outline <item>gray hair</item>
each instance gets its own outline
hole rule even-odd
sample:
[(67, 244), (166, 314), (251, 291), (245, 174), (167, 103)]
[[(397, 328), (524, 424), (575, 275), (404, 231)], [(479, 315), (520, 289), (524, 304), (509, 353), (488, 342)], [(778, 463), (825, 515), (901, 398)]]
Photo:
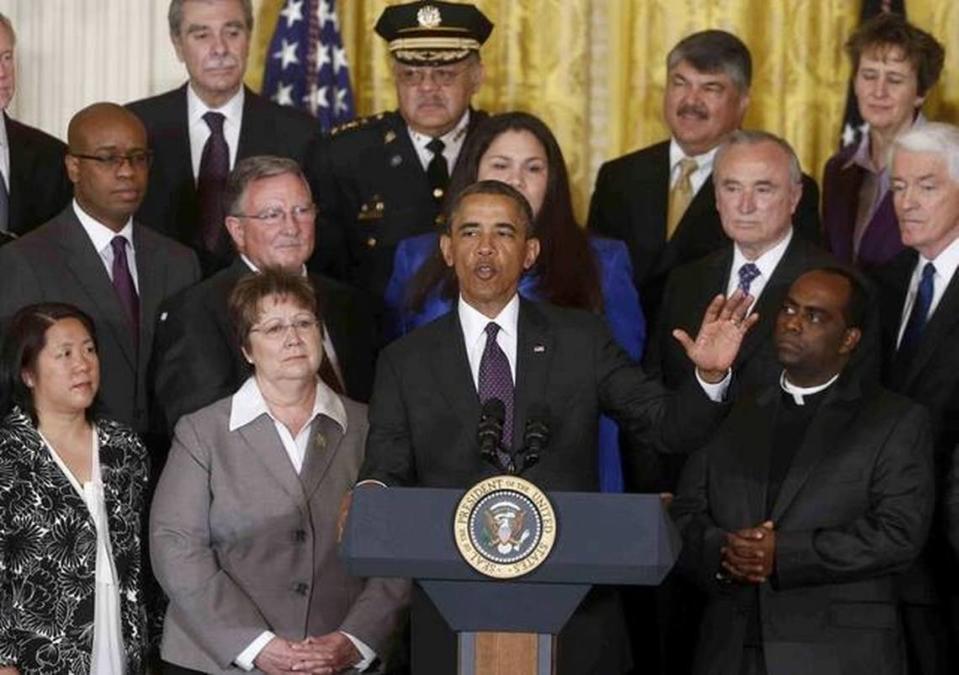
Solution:
[(941, 157), (946, 164), (951, 179), (955, 182), (959, 182), (959, 127), (950, 124), (938, 122), (929, 122), (918, 126), (914, 126), (905, 132), (896, 137), (890, 148), (887, 166), (891, 166), (896, 153), (900, 149), (915, 152), (924, 152), (933, 153)]
[[(171, 36), (175, 38), (179, 37), (183, 20), (183, 7), (184, 3), (191, 0), (171, 0), (168, 12), (168, 21)], [(252, 0), (240, 0), (243, 9), (246, 26), (248, 31), (252, 31), (254, 19)]]
[(296, 161), (288, 158), (266, 155), (246, 157), (238, 161), (229, 175), (224, 190), (223, 201), (227, 215), (236, 215), (241, 213), (242, 205), (241, 203), (250, 184), (258, 180), (281, 175), (293, 175), (301, 179), (309, 191), (309, 184), (301, 167)]
[(667, 56), (667, 70), (671, 70), (682, 61), (686, 61), (698, 71), (706, 73), (724, 72), (734, 82), (741, 93), (747, 92), (751, 84), (752, 65), (750, 52), (744, 43), (732, 33), (720, 30), (706, 30), (688, 35), (674, 46)]
[(718, 149), (713, 162), (714, 170), (719, 167), (723, 157), (732, 146), (739, 145), (755, 145), (766, 142), (775, 144), (787, 155), (789, 178), (795, 184), (802, 184), (802, 173), (800, 163), (794, 150), (786, 140), (769, 132), (758, 130), (736, 130), (724, 139)]
[(11, 36), (11, 40), (12, 46), (16, 46), (16, 34), (11, 21), (4, 13), (0, 12), (0, 25), (4, 26), (9, 32)]

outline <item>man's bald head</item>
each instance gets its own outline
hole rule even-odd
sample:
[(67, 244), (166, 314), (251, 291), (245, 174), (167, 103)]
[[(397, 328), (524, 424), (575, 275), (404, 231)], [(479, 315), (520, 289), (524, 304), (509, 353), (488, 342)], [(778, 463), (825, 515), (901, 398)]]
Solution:
[(137, 116), (120, 106), (112, 103), (97, 103), (83, 109), (74, 115), (68, 127), (68, 153), (65, 159), (68, 176), (74, 184), (75, 199), (85, 212), (114, 231), (121, 231), (139, 206), (145, 194), (150, 158), (145, 127)]

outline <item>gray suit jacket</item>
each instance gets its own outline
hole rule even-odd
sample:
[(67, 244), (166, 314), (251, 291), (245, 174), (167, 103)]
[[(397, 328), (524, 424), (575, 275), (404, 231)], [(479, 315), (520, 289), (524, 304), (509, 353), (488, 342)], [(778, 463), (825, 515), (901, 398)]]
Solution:
[(327, 417), (316, 418), (301, 474), (295, 473), (271, 419), (265, 415), (229, 432), (230, 396), (179, 420), (170, 454), (156, 491), (150, 523), (153, 569), (170, 600), (160, 652), (165, 661), (207, 673), (240, 672), (231, 662), (264, 630), (295, 641), (341, 629), (363, 641), (381, 656), (407, 598), (410, 584), (402, 580), (359, 579), (348, 575), (337, 556), (336, 525), (340, 501), (356, 480), (367, 432), (366, 406), (344, 398), (348, 421), (345, 433)]
[(60, 214), (40, 227), (0, 249), (0, 321), (6, 322), (22, 306), (39, 302), (65, 302), (76, 306), (91, 316), (96, 326), (101, 368), (100, 400), (104, 416), (120, 421), (140, 432), (148, 430), (147, 369), (160, 302), (200, 279), (196, 256), (186, 247), (135, 223), (133, 234), (140, 303), (139, 350), (128, 327), (123, 308), (103, 262), (69, 204)]

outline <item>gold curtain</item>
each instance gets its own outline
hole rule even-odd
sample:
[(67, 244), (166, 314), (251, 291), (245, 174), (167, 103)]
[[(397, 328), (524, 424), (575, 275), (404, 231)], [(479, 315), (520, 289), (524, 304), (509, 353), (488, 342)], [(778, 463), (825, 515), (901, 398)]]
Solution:
[[(497, 26), (482, 52), (487, 78), (475, 104), (492, 112), (521, 109), (538, 114), (550, 125), (561, 144), (569, 166), (578, 214), (584, 216), (595, 173), (603, 161), (667, 137), (661, 114), (666, 52), (684, 35), (707, 28), (721, 28), (739, 35), (751, 50), (754, 67), (751, 103), (745, 125), (783, 135), (796, 149), (805, 170), (818, 179), (826, 160), (836, 150), (851, 68), (841, 46), (858, 21), (860, 3), (855, 0), (513, 0), (473, 0)], [(385, 45), (371, 30), (384, 6), (401, 0), (339, 0), (337, 6), (360, 115), (396, 107)], [(959, 31), (959, 4), (937, 0), (906, 0), (909, 20), (933, 34), (947, 46), (946, 75), (930, 96), (924, 111), (932, 119), (959, 122), (959, 53), (953, 47)], [(257, 89), (267, 44), (283, 0), (261, 0), (249, 81)]]

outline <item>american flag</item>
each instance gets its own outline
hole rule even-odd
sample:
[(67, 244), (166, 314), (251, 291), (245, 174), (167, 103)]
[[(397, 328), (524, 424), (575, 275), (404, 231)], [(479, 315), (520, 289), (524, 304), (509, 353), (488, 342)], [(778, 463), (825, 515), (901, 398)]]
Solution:
[(355, 111), (347, 61), (342, 41), (334, 0), (287, 0), (281, 12), (268, 49), (264, 75), (263, 94), (279, 104), (301, 108), (316, 116), (324, 130), (353, 119)]
[[(858, 144), (868, 129), (868, 125), (860, 115), (854, 92), (854, 85), (855, 73), (852, 73), (848, 87), (846, 107), (840, 141), (840, 146), (844, 147), (853, 144)], [(863, 0), (860, 18), (860, 25), (880, 13), (891, 12), (906, 16), (905, 0)]]

